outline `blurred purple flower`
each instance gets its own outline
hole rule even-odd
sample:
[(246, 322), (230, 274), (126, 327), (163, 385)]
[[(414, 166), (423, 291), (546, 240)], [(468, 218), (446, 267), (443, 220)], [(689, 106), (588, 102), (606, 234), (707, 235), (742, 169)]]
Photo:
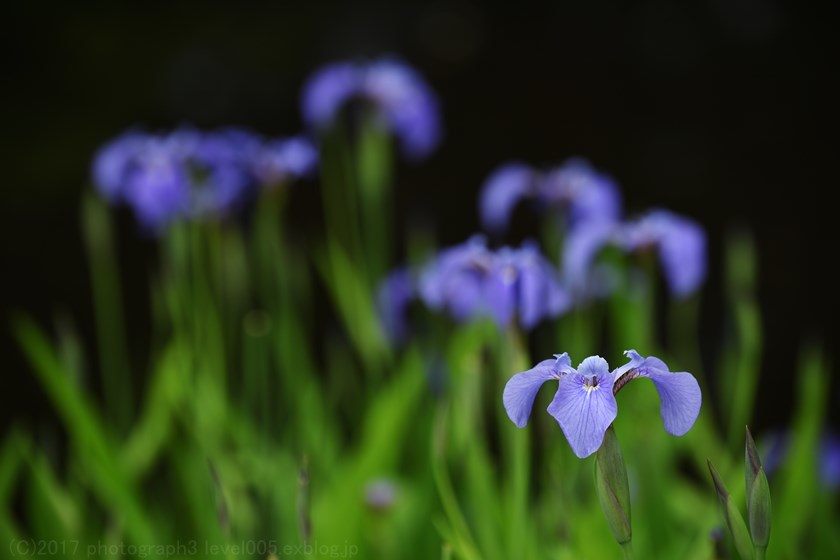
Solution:
[(312, 142), (302, 137), (293, 137), (288, 139), (270, 140), (264, 144), (257, 159), (256, 168), (256, 173), (260, 182), (265, 185), (274, 185), (285, 182), (294, 178), (310, 177), (317, 169), (319, 154)]
[(701, 226), (694, 221), (666, 210), (654, 209), (637, 220), (621, 224), (606, 222), (584, 222), (570, 233), (565, 242), (564, 255), (564, 270), (572, 286), (580, 292), (589, 282), (591, 266), (599, 251), (608, 245), (616, 246), (626, 252), (640, 252), (654, 249), (658, 254), (669, 289), (675, 297), (685, 297), (696, 291), (705, 279), (706, 271), (706, 236)]
[(465, 243), (443, 251), (421, 272), (419, 283), (419, 296), (430, 309), (447, 310), (457, 321), (465, 321), (481, 315), (492, 317), (502, 330), (513, 321), (516, 312), (524, 329), (531, 329), (544, 318), (557, 316), (568, 308), (570, 301), (553, 268), (539, 253), (533, 244), (525, 244), (521, 249), (503, 248), (495, 252), (488, 249), (484, 238), (476, 236)]
[[(816, 450), (819, 479), (827, 489), (836, 490), (840, 487), (840, 438), (833, 431), (825, 431)], [(772, 432), (763, 439), (762, 464), (768, 476), (772, 476), (776, 471), (784, 465), (795, 434), (789, 430)]]
[(666, 210), (654, 209), (637, 221), (627, 224), (622, 232), (620, 241), (627, 251), (638, 251), (650, 248), (657, 250), (670, 291), (677, 297), (684, 297), (696, 291), (705, 279), (706, 271), (706, 236), (701, 226), (694, 221)]
[(383, 511), (392, 507), (396, 500), (397, 496), (397, 488), (394, 482), (388, 479), (374, 479), (367, 484), (365, 488), (365, 501), (368, 506), (377, 511)]
[(379, 285), (376, 296), (377, 311), (385, 334), (392, 342), (399, 342), (405, 339), (408, 333), (408, 327), (406, 314), (408, 307), (415, 296), (415, 284), (410, 272), (407, 268), (398, 268), (389, 274)]
[(699, 414), (702, 398), (699, 386), (695, 378), (688, 372), (671, 372), (665, 363), (654, 357), (644, 358), (632, 349), (625, 352), (630, 362), (610, 372), (607, 362), (599, 356), (587, 357), (577, 369), (571, 368), (571, 361), (567, 353), (555, 355), (555, 360), (544, 360), (531, 369), (514, 375), (505, 386), (503, 397), (504, 406), (509, 417), (516, 426), (522, 428), (527, 424), (539, 388), (548, 380), (555, 380), (559, 382), (557, 391), (547, 410), (557, 420), (576, 456), (584, 458), (598, 450), (607, 429), (617, 416), (617, 404), (615, 395), (625, 384), (634, 379), (644, 377), (652, 380), (660, 396), (661, 406), (660, 412), (667, 432), (679, 436), (684, 435), (693, 425)]
[(421, 76), (411, 67), (399, 61), (391, 59), (380, 59), (366, 64), (349, 62), (333, 63), (315, 71), (304, 86), (302, 96), (302, 111), (304, 119), (311, 128), (322, 129), (332, 124), (343, 107), (352, 99), (364, 100), (371, 104), (401, 142), (404, 154), (411, 159), (421, 159), (429, 155), (439, 143), (441, 134), (440, 114), (437, 97)]
[(621, 202), (618, 187), (610, 177), (595, 170), (583, 159), (571, 159), (560, 166), (542, 173), (520, 162), (508, 163), (496, 169), (485, 181), (480, 198), (480, 213), (484, 228), (494, 233), (500, 233), (506, 230), (512, 211), (521, 200), (530, 199), (544, 207), (562, 209), (567, 212), (569, 225), (573, 228), (582, 223), (614, 222), (620, 218)]
[(836, 489), (840, 487), (840, 437), (833, 433), (826, 433), (822, 439), (820, 451), (820, 458), (819, 462), (821, 479), (826, 486), (831, 489)]
[(93, 161), (92, 172), (94, 183), (103, 196), (111, 203), (125, 203), (132, 207), (141, 225), (151, 231), (159, 231), (174, 220), (228, 214), (234, 211), (255, 194), (261, 183), (309, 174), (318, 158), (313, 148), (300, 139), (269, 142), (246, 130), (230, 128), (204, 133), (191, 128), (182, 127), (165, 134), (151, 134), (131, 130), (99, 149)]
[(492, 172), (485, 182), (480, 197), (480, 214), (483, 227), (490, 232), (499, 233), (507, 229), (511, 214), (518, 203), (524, 198), (533, 196), (534, 185), (536, 178), (536, 172), (524, 163), (512, 162), (503, 165)]
[(611, 177), (596, 170), (584, 159), (574, 158), (565, 162), (562, 166), (548, 171), (539, 186), (539, 197), (550, 206), (568, 207), (570, 226), (574, 227), (584, 222), (614, 222), (620, 218), (621, 210), (621, 199), (618, 187)]

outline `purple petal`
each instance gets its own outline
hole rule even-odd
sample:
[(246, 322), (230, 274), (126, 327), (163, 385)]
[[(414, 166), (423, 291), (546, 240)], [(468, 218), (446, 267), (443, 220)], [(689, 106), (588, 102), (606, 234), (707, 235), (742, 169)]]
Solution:
[(304, 86), (301, 100), (303, 117), (309, 127), (322, 128), (331, 124), (342, 105), (352, 97), (358, 94), (362, 85), (363, 72), (355, 63), (343, 62), (328, 65), (316, 70)]
[(500, 330), (506, 329), (512, 322), (516, 308), (516, 289), (518, 277), (518, 272), (515, 268), (503, 265), (490, 273), (484, 278), (485, 310), (495, 319)]
[(94, 158), (92, 169), (92, 176), (95, 185), (108, 202), (119, 202), (124, 196), (124, 188), (126, 177), (130, 170), (134, 159), (141, 150), (147, 138), (143, 133), (128, 131), (100, 148)]
[(577, 370), (578, 373), (586, 377), (607, 376), (612, 377), (609, 371), (609, 366), (605, 359), (599, 356), (590, 356), (583, 361), (579, 366)]
[(507, 228), (510, 216), (519, 201), (526, 196), (532, 186), (534, 179), (534, 173), (532, 169), (524, 164), (516, 162), (507, 164), (495, 170), (485, 181), (480, 197), (480, 213), (483, 226), (486, 230), (496, 233), (502, 233)]
[(408, 268), (398, 268), (389, 274), (381, 283), (377, 291), (376, 300), (378, 313), (387, 337), (393, 342), (402, 341), (408, 333), (408, 326), (406, 318), (406, 312), (409, 305), (414, 296), (414, 283)]
[(619, 237), (623, 248), (628, 251), (638, 251), (650, 247), (657, 247), (665, 278), (671, 293), (678, 297), (684, 297), (696, 291), (705, 279), (706, 271), (706, 236), (702, 228), (694, 221), (666, 210), (657, 209), (649, 212), (638, 220), (628, 223), (621, 229)]
[(301, 137), (291, 137), (293, 138), (273, 140), (263, 146), (256, 163), (256, 173), (262, 185), (272, 185), (290, 180), (290, 179), (310, 176), (315, 170), (318, 164), (319, 156), (317, 149), (308, 139)]
[[(573, 373), (563, 377), (553, 400), (548, 408), (548, 412), (557, 420), (576, 456), (583, 459), (595, 452), (601, 445), (606, 430), (617, 416), (617, 404), (612, 392), (613, 378), (608, 372), (594, 377), (588, 377), (579, 373)], [(601, 363), (596, 361), (588, 362), (591, 358), (583, 361), (589, 371), (601, 370)]]
[(610, 177), (594, 169), (584, 159), (571, 159), (558, 168), (549, 172), (541, 183), (541, 198), (550, 204), (567, 204), (570, 212), (570, 222), (573, 227), (586, 222), (599, 221), (613, 222), (619, 219), (621, 208), (621, 200), (618, 187)]
[(590, 279), (591, 264), (601, 249), (610, 242), (617, 229), (616, 223), (602, 221), (583, 222), (573, 229), (566, 239), (563, 256), (563, 269), (569, 283), (576, 293), (585, 292)]
[(377, 103), (383, 111), (396, 135), (400, 138), (405, 156), (414, 159), (420, 159), (430, 154), (439, 143), (441, 132), (440, 118), (437, 97), (418, 72), (409, 66), (396, 60), (383, 59), (372, 63), (367, 67), (363, 85), (363, 93)]
[(702, 228), (696, 223), (685, 218), (670, 214), (670, 220), (660, 238), (659, 245), (659, 253), (667, 282), (672, 293), (680, 298), (695, 292), (704, 281), (706, 273), (706, 236)]
[(555, 354), (555, 368), (562, 373), (571, 373), (574, 371), (571, 367), (571, 360), (568, 354), (565, 352), (561, 354)]
[(549, 359), (541, 362), (531, 369), (514, 375), (506, 384), (503, 395), (503, 401), (506, 412), (513, 423), (520, 428), (526, 426), (538, 391), (542, 384), (551, 379), (560, 379), (562, 374), (554, 367), (559, 360)]
[(639, 361), (641, 357), (636, 352), (631, 350), (626, 353), (636, 364), (634, 368), (637, 374), (652, 380), (659, 394), (661, 403), (661, 414), (666, 432), (679, 437), (689, 431), (695, 422), (699, 414), (702, 401), (701, 391), (698, 383), (694, 376), (687, 372), (670, 372), (666, 364), (660, 359), (653, 357), (645, 358)]

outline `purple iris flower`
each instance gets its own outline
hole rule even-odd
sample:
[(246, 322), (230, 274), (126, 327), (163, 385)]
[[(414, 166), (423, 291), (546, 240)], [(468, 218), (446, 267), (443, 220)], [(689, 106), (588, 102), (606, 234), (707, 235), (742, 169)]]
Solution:
[(445, 250), (422, 271), (419, 282), (419, 296), (428, 307), (435, 310), (447, 310), (457, 321), (465, 321), (477, 316), (491, 316), (501, 329), (507, 328), (517, 314), (523, 328), (531, 329), (543, 319), (556, 316), (568, 309), (570, 300), (551, 265), (541, 256), (535, 245), (527, 243), (518, 249), (504, 248), (494, 252), (488, 249), (484, 238), (476, 236), (461, 245)]
[(260, 182), (265, 185), (274, 185), (282, 183), (294, 178), (311, 177), (317, 168), (319, 157), (318, 151), (309, 139), (301, 137), (293, 137), (285, 139), (271, 140), (263, 145), (256, 162), (256, 173)]
[(401, 141), (403, 151), (410, 159), (421, 159), (429, 155), (439, 143), (441, 134), (440, 112), (437, 97), (419, 73), (409, 66), (399, 61), (391, 59), (380, 59), (366, 64), (349, 62), (334, 63), (317, 70), (304, 86), (302, 97), (302, 114), (308, 125), (316, 129), (326, 128), (334, 122), (341, 109), (352, 99), (359, 99), (370, 103), (377, 111), (378, 115)]
[(150, 231), (158, 231), (177, 219), (201, 218), (211, 215), (227, 215), (241, 207), (243, 203), (255, 195), (260, 186), (309, 174), (317, 163), (317, 151), (306, 141), (298, 138), (282, 141), (267, 141), (248, 131), (231, 127), (207, 133), (183, 127), (165, 134), (152, 134), (136, 131), (127, 132), (100, 149), (94, 159), (92, 173), (95, 184), (104, 197), (111, 203), (125, 203), (132, 207), (141, 225)]
[(610, 177), (597, 171), (582, 159), (570, 159), (561, 166), (541, 172), (519, 161), (505, 164), (492, 173), (485, 182), (480, 198), (480, 212), (483, 226), (489, 231), (499, 234), (506, 229), (513, 210), (520, 201), (529, 199), (544, 207), (566, 209), (570, 227), (575, 227), (581, 223), (614, 222), (620, 218), (621, 200), (617, 185)]
[(677, 297), (685, 297), (696, 291), (705, 279), (706, 271), (706, 235), (701, 226), (694, 221), (666, 210), (654, 209), (634, 221), (621, 224), (609, 222), (584, 222), (572, 231), (566, 240), (564, 252), (564, 270), (571, 283), (578, 291), (588, 284), (591, 265), (600, 250), (609, 245), (616, 246), (624, 251), (633, 253), (651, 250), (657, 251), (670, 292)]
[(607, 429), (617, 416), (616, 393), (628, 382), (637, 378), (649, 378), (659, 393), (661, 405), (660, 411), (666, 432), (676, 436), (684, 435), (693, 425), (699, 414), (702, 398), (699, 386), (695, 378), (688, 372), (671, 372), (663, 361), (655, 357), (642, 357), (633, 349), (624, 353), (631, 361), (611, 372), (606, 361), (598, 356), (587, 357), (575, 370), (567, 353), (555, 355), (555, 360), (544, 360), (531, 369), (514, 375), (505, 386), (503, 397), (503, 403), (509, 417), (518, 428), (527, 424), (538, 390), (546, 381), (557, 380), (559, 385), (555, 395), (547, 410), (558, 422), (576, 456), (584, 459), (599, 449)]
[(200, 134), (196, 131), (184, 128), (176, 130), (166, 135), (145, 135), (125, 160), (122, 172), (122, 184), (114, 192), (118, 192), (117, 199), (124, 201), (133, 209), (138, 220), (143, 227), (151, 231), (156, 231), (173, 220), (190, 212), (192, 199), (190, 189), (193, 171), (188, 163), (200, 140)]
[(636, 221), (626, 225), (621, 237), (621, 242), (627, 251), (639, 251), (648, 248), (653, 248), (657, 250), (668, 284), (673, 294), (679, 297), (687, 296), (697, 290), (705, 278), (706, 272), (706, 236), (701, 226), (692, 220), (665, 210), (654, 209)]
[(262, 148), (262, 140), (256, 135), (246, 130), (235, 128), (229, 128), (202, 134), (193, 152), (189, 155), (188, 164), (192, 172), (192, 180), (189, 186), (192, 194), (191, 213), (196, 216), (213, 215), (223, 215), (239, 207), (245, 200), (253, 195), (258, 184), (255, 172), (258, 157)]

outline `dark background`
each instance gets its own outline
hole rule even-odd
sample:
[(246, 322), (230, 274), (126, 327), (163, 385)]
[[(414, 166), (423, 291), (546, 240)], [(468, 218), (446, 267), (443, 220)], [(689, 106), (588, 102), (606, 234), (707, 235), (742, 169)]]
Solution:
[[(86, 263), (80, 237), (79, 208), (93, 151), (103, 142), (134, 124), (157, 130), (188, 122), (203, 128), (239, 124), (273, 136), (299, 133), (298, 93), (307, 75), (316, 66), (336, 59), (396, 53), (418, 68), (441, 96), (446, 140), (428, 162), (398, 169), (398, 209), (401, 219), (419, 213), (433, 218), (442, 244), (458, 243), (477, 230), (476, 194), (491, 168), (512, 157), (545, 166), (579, 154), (620, 180), (628, 213), (656, 205), (695, 217), (710, 234), (710, 275), (704, 295), (703, 344), (713, 359), (724, 331), (721, 268), (723, 240), (736, 227), (753, 232), (759, 251), (759, 293), (765, 331), (765, 348), (756, 418), (759, 427), (783, 426), (791, 410), (797, 355), (804, 342), (822, 344), (836, 363), (838, 356), (835, 201), (838, 116), (838, 5), (760, 0), (661, 1), (631, 2), (592, 1), (523, 7), (484, 6), (467, 2), (404, 4), (293, 2), (266, 7), (221, 8), (199, 3), (154, 7), (104, 4), (88, 10), (40, 3), (19, 7), (4, 19), (2, 87), (4, 176), (0, 217), (6, 285), (1, 295), (4, 320), (14, 311), (25, 311), (46, 326), (70, 318), (84, 335), (91, 355), (93, 324)], [(120, 255), (134, 356), (143, 356), (148, 344), (147, 284), (155, 243), (138, 235), (128, 213), (118, 214)], [(16, 418), (37, 425), (50, 421), (50, 407), (12, 340), (3, 335), (0, 399), (2, 425)], [(305, 227), (320, 214), (315, 184), (302, 184), (293, 196), (295, 227)], [(836, 423), (840, 383), (830, 387)]]

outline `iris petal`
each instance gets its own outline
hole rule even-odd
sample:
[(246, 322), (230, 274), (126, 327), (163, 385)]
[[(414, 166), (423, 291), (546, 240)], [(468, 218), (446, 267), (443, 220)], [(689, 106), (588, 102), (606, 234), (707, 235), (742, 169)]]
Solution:
[(533, 172), (531, 168), (524, 164), (516, 162), (504, 165), (492, 173), (485, 182), (480, 199), (480, 213), (483, 226), (486, 230), (496, 233), (501, 233), (507, 228), (510, 216), (519, 201), (526, 196), (533, 182)]
[(506, 384), (503, 395), (503, 401), (505, 409), (512, 422), (519, 428), (526, 426), (538, 391), (542, 384), (551, 379), (559, 379), (561, 375), (555, 367), (557, 360), (549, 359), (541, 362), (531, 369), (514, 375)]
[(588, 377), (577, 373), (564, 376), (552, 401), (547, 410), (557, 420), (576, 456), (583, 459), (595, 452), (601, 445), (606, 430), (617, 416), (617, 404), (612, 392), (613, 376), (607, 372), (592, 377)]
[[(632, 359), (629, 365), (640, 376), (646, 377), (652, 380), (659, 394), (661, 403), (660, 410), (666, 432), (676, 436), (681, 436), (688, 432), (698, 417), (702, 402), (702, 394), (698, 383), (692, 374), (685, 372), (670, 372), (668, 367), (661, 359), (654, 357), (643, 358), (633, 350), (628, 350), (625, 354)], [(618, 371), (628, 366), (622, 366)]]

